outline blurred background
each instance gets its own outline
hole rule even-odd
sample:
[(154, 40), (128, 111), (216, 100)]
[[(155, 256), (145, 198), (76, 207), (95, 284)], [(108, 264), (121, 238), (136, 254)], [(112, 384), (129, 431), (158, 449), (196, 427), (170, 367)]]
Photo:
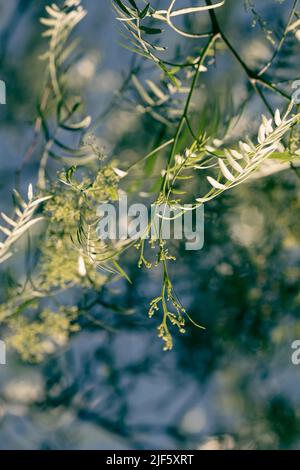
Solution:
[[(160, 289), (160, 274), (139, 270), (133, 257), (127, 255), (126, 262), (134, 287), (124, 283), (108, 286), (104, 293), (103, 304), (96, 306), (98, 321), (87, 325), (62, 348), (37, 365), (25, 364), (15, 353), (9, 352), (6, 366), (0, 366), (0, 449), (300, 449), (300, 367), (291, 363), (291, 343), (300, 337), (300, 218), (299, 174), (289, 169), (258, 179), (211, 202), (205, 209), (205, 245), (200, 252), (180, 251), (173, 274), (177, 291), (192, 318), (206, 327), (205, 331), (189, 326), (187, 333), (176, 337), (173, 351), (164, 354), (156, 333), (157, 320), (147, 318), (147, 304)], [(130, 66), (141, 67), (141, 77), (148, 74), (148, 65), (120, 46), (119, 26), (109, 1), (83, 0), (88, 15), (77, 30), (83, 53), (72, 76), (74, 86), (83, 90), (88, 110), (98, 124), (95, 133), (107, 154), (122, 161), (136, 161), (153, 144), (152, 135), (161, 123), (145, 113), (130, 95), (116, 93), (125, 83)], [(0, 1), (0, 77), (7, 85), (7, 105), (0, 107), (0, 131), (1, 153), (0, 193), (1, 211), (11, 209), (11, 193), (16, 181), (16, 173), (31, 139), (37, 101), (42, 86), (43, 63), (37, 59), (47, 45), (39, 38), (43, 29), (39, 22), (47, 2), (28, 0)], [(266, 22), (262, 26), (243, 0), (230, 0), (222, 13), (222, 25), (243, 56), (254, 69), (267, 61), (273, 50), (277, 32), (282, 30), (293, 2), (269, 0), (253, 2)], [(240, 136), (256, 133), (263, 104), (251, 90), (240, 68), (227, 53), (220, 52), (199, 91), (199, 105), (206, 127), (211, 127), (215, 118), (214, 99), (224, 103), (222, 111), (231, 113), (246, 102), (247, 110), (236, 123), (233, 132)], [(299, 74), (299, 43), (296, 38), (287, 42), (276, 64), (276, 77), (291, 94), (290, 80)], [(35, 179), (38, 154), (23, 168), (21, 188)], [(191, 18), (192, 27), (202, 27), (208, 18)], [(283, 103), (271, 94), (269, 98), (275, 107)], [(166, 43), (172, 39), (167, 30), (164, 37)]]

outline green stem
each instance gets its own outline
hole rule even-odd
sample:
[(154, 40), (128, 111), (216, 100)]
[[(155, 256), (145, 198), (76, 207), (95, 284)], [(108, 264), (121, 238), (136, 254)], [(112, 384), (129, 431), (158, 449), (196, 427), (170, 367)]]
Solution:
[(165, 173), (163, 179), (161, 187), (161, 192), (164, 192), (166, 188), (167, 182), (168, 171), (175, 155), (179, 138), (184, 125), (187, 119), (188, 113), (193, 95), (196, 87), (201, 68), (208, 53), (210, 49), (216, 40), (219, 36), (219, 34), (214, 34), (209, 40), (205, 47), (199, 60), (197, 64), (196, 72), (195, 72), (191, 86), (184, 109), (183, 113), (177, 127), (171, 151), (169, 156)]

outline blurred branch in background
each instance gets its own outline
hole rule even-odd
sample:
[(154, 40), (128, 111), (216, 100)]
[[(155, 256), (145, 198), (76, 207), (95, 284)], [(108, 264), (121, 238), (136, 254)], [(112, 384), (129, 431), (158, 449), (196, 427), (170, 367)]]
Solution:
[(33, 0), (28, 0), (24, 1), (20, 0), (16, 0), (12, 11), (9, 19), (0, 32), (0, 66), (3, 67), (3, 63), (5, 59), (8, 52), (9, 44), (13, 35), (17, 30), (19, 24), (23, 16), (26, 11), (32, 12), (31, 7), (33, 4)]

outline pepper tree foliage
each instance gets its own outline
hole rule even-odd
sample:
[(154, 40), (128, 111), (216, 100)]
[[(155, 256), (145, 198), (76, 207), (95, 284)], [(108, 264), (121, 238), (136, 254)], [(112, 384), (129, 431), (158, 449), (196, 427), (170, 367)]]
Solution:
[[(132, 51), (133, 61), (127, 77), (109, 107), (121, 106), (123, 100), (149, 119), (156, 136), (147, 154), (141, 154), (137, 161), (124, 162), (104, 155), (96, 135), (97, 121), (87, 114), (84, 101), (68, 82), (78, 59), (78, 41), (72, 32), (87, 14), (79, 0), (66, 0), (60, 4), (47, 6), (45, 17), (41, 18), (46, 51), (41, 57), (45, 65), (45, 75), (34, 128), (34, 139), (22, 161), (23, 168), (36, 149), (37, 139), (43, 140), (36, 185), (30, 184), (25, 197), (16, 188), (13, 195), (15, 209), (12, 215), (2, 213), (0, 262), (4, 267), (5, 295), (0, 306), (0, 322), (9, 336), (9, 343), (27, 360), (37, 361), (67, 342), (69, 335), (79, 330), (83, 319), (88, 317), (93, 306), (102, 302), (101, 292), (119, 278), (132, 282), (121, 260), (129, 253), (137, 258), (137, 264), (142, 269), (154, 270), (161, 274), (161, 290), (149, 303), (149, 316), (159, 317), (158, 336), (163, 339), (165, 351), (173, 348), (173, 329), (184, 333), (188, 322), (202, 329), (189, 315), (176, 293), (169, 268), (176, 263), (176, 247), (162, 238), (150, 239), (150, 225), (139, 240), (105, 242), (97, 236), (97, 207), (101, 202), (117, 201), (121, 191), (126, 190), (134, 200), (141, 196), (139, 180), (144, 177), (143, 196), (148, 204), (178, 205), (185, 211), (187, 202), (193, 209), (254, 178), (289, 167), (295, 172), (299, 158), (299, 110), (292, 97), (291, 83), (298, 77), (283, 76), (280, 63), (287, 47), (293, 52), (297, 46), (299, 21), (299, 1), (292, 1), (286, 24), (274, 34), (251, 0), (244, 1), (252, 26), (259, 27), (272, 48), (271, 60), (253, 69), (223, 30), (220, 18), (227, 6), (225, 1), (195, 1), (192, 6), (178, 6), (176, 0), (161, 2), (138, 0), (113, 0), (116, 21), (121, 28), (122, 45)], [(247, 92), (242, 104), (221, 106), (216, 92), (215, 103), (218, 116), (202, 119), (206, 112), (201, 101), (202, 94), (214, 95), (213, 84), (202, 88), (206, 75), (224, 54), (229, 54), (245, 75), (248, 83)], [(237, 124), (256, 96), (265, 109), (263, 116), (257, 115), (256, 133), (252, 135), (239, 134)], [(24, 251), (27, 255), (26, 272), (19, 279), (12, 275), (11, 262)], [(76, 288), (77, 302), (69, 293)], [(70, 147), (70, 134), (77, 146)], [(195, 33), (195, 24), (201, 29)]]

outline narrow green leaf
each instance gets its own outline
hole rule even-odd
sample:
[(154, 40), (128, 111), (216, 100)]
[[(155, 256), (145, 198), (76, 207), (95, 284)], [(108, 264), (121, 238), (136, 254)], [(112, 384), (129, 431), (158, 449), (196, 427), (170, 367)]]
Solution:
[(141, 19), (143, 19), (147, 14), (150, 6), (149, 2), (144, 9), (140, 12), (139, 17)]
[(146, 33), (146, 34), (153, 35), (161, 34), (162, 32), (162, 30), (158, 28), (147, 27), (145, 26), (140, 26), (140, 29)]
[(112, 260), (113, 263), (118, 272), (131, 284), (132, 284), (132, 282), (127, 274), (119, 264), (116, 260)]
[(137, 6), (135, 1), (133, 0), (128, 0), (129, 2), (135, 10), (139, 11), (138, 7)]
[(131, 16), (130, 12), (129, 11), (126, 7), (121, 1), (122, 0), (114, 0), (115, 4), (116, 2), (117, 4), (122, 11), (129, 16)]

